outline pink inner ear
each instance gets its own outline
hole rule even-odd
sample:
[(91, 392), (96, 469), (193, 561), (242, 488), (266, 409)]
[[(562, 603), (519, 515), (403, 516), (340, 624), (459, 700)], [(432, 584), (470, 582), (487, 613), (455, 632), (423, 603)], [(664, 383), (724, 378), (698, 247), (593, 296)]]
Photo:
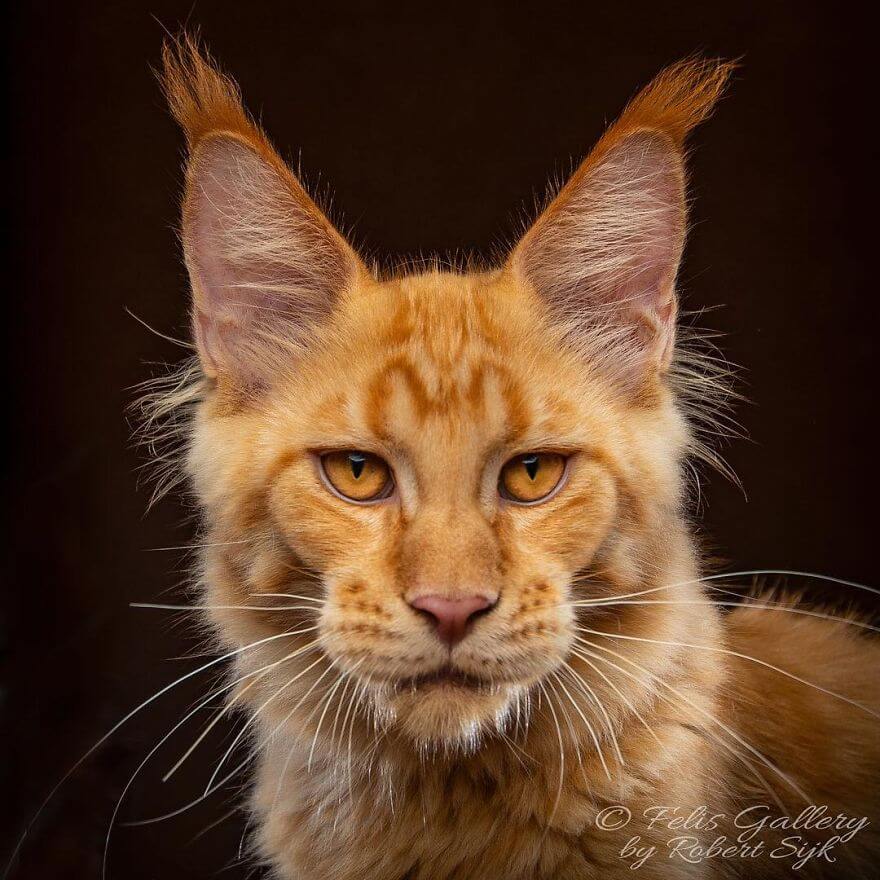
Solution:
[(352, 275), (355, 258), (292, 177), (284, 178), (282, 172), (241, 141), (218, 135), (200, 146), (191, 163), (184, 217), (184, 244), (194, 291), (194, 332), (205, 369), (212, 375), (227, 372), (250, 384), (261, 371), (260, 354), (272, 341), (299, 340), (313, 323), (327, 316)]
[(218, 338), (214, 334), (210, 321), (205, 314), (196, 307), (193, 314), (193, 333), (204, 371), (211, 378), (216, 378), (222, 359)]
[(593, 166), (575, 175), (527, 235), (514, 258), (553, 311), (574, 328), (573, 332), (582, 337), (600, 328), (618, 327), (617, 337), (628, 350), (621, 361), (634, 371), (668, 367), (673, 349), (676, 308), (674, 281), (683, 246), (685, 221), (683, 175), (680, 153), (668, 138), (656, 132), (638, 131), (615, 146)]
[(668, 367), (671, 361), (674, 348), (677, 305), (674, 289), (674, 277), (660, 275), (660, 267), (643, 277), (636, 278), (618, 288), (608, 306), (618, 309), (620, 320), (631, 325), (633, 343), (642, 353), (641, 362), (648, 366), (653, 366), (662, 370)]

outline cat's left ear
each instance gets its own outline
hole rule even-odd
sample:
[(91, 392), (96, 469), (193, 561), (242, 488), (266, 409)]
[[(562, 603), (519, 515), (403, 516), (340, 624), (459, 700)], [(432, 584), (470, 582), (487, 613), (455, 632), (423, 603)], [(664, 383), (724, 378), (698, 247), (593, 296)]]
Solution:
[(685, 241), (686, 222), (684, 144), (688, 132), (711, 112), (734, 66), (726, 63), (688, 60), (668, 68), (633, 100), (515, 248), (508, 261), (509, 270), (532, 286), (571, 337), (589, 340), (599, 336), (609, 341), (616, 369), (625, 381), (638, 384), (668, 368), (674, 351), (676, 307), (675, 280)]
[(350, 246), (321, 211), (242, 106), (237, 86), (208, 61), (192, 39), (185, 37), (164, 47), (162, 80), (172, 112), (186, 134), (188, 152), (182, 223), (182, 240), (193, 293), (192, 313), (193, 333), (204, 373), (227, 387), (250, 390), (268, 386), (279, 369), (302, 346), (310, 332), (328, 318), (340, 299), (367, 270)]

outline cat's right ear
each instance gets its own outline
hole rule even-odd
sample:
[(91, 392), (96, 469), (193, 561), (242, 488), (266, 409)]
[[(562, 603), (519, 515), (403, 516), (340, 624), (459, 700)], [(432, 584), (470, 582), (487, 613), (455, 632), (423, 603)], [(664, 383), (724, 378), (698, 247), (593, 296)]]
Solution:
[(588, 346), (625, 386), (640, 389), (669, 370), (675, 343), (677, 303), (675, 281), (685, 239), (686, 217), (685, 178), (685, 141), (690, 131), (711, 113), (734, 67), (731, 63), (691, 58), (669, 67), (633, 99), (510, 254), (508, 265), (514, 276), (530, 285), (575, 346)]
[(240, 388), (255, 388), (269, 384), (279, 350), (297, 346), (314, 326), (329, 315), (339, 298), (367, 268), (307, 193), (242, 106), (237, 87), (201, 54), (192, 39), (185, 38), (164, 46), (162, 82), (173, 114), (186, 135), (188, 154), (182, 224), (183, 249), (193, 292), (193, 331), (203, 370), (208, 376)]

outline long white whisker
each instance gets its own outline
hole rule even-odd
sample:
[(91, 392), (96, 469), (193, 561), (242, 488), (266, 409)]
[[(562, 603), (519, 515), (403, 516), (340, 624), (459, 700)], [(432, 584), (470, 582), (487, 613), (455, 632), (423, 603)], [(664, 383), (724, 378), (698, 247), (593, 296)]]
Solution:
[[(278, 778), (278, 782), (273, 800), (273, 809), (279, 798), (289, 765), (296, 750), (298, 743), (294, 742), (287, 754), (286, 759)], [(320, 706), (323, 701), (334, 692), (344, 678), (346, 681), (346, 688), (351, 673), (342, 670), (336, 683), (319, 701), (308, 716), (307, 720), (308, 722)], [(270, 733), (266, 738), (266, 742), (269, 742), (276, 734), (289, 720), (299, 706), (324, 676), (322, 675), (305, 696), (291, 711)], [(351, 671), (352, 673), (367, 658), (363, 658), (355, 664)], [(311, 753), (309, 759), (309, 768), (310, 770)], [(320, 722), (316, 734), (320, 730)], [(327, 671), (334, 666), (331, 665)], [(323, 712), (321, 720), (323, 721)]]
[(561, 799), (563, 787), (565, 770), (565, 751), (563, 738), (557, 715), (552, 703), (552, 700), (546, 690), (543, 681), (539, 685), (540, 691), (547, 698), (547, 702), (553, 719), (558, 739), (560, 764), (559, 767), (559, 782), (553, 806), (542, 837), (548, 832), (559, 806)]
[(336, 733), (338, 724), (349, 686), (352, 680), (350, 675), (345, 677), (345, 684), (337, 702), (337, 709), (334, 718), (331, 734), (330, 745), (331, 751), (335, 752), (336, 746)]
[(307, 761), (307, 772), (311, 771), (312, 761), (320, 732), (325, 716), (331, 705), (333, 696), (344, 680), (344, 674), (340, 673), (335, 684), (330, 688), (326, 697), (322, 698), (325, 702), (325, 706), (320, 716), (312, 741)]
[(653, 600), (604, 600), (596, 602), (576, 602), (570, 604), (580, 607), (592, 607), (634, 605), (639, 606), (648, 605), (693, 606), (752, 608), (758, 610), (777, 611), (801, 615), (843, 624), (880, 633), (880, 627), (845, 617), (811, 610), (782, 605), (760, 604), (747, 601), (697, 600)]
[[(621, 599), (637, 597), (669, 589), (700, 584), (709, 584), (713, 581), (731, 579), (737, 577), (749, 577), (765, 575), (799, 577), (833, 583), (858, 589), (880, 595), (880, 590), (854, 581), (828, 576), (819, 573), (784, 569), (762, 569), (760, 570), (746, 570), (714, 574), (639, 591), (621, 595), (617, 597)], [(594, 600), (583, 600), (585, 604), (601, 603), (605, 601), (605, 597)]]
[(250, 543), (250, 539), (245, 539), (236, 541), (207, 543), (195, 543), (187, 545), (147, 548), (143, 548), (143, 552), (162, 552), (212, 548), (245, 544)]
[[(313, 662), (282, 685), (254, 711), (222, 757), (209, 780), (205, 790), (206, 793), (211, 789), (224, 764), (249, 729), (256, 721), (263, 710), (289, 687), (301, 678), (325, 658), (322, 654)], [(329, 665), (327, 669), (318, 680), (319, 681), (333, 667)]]
[[(108, 862), (110, 841), (117, 816), (128, 792), (143, 769), (158, 750), (179, 728), (195, 714), (220, 694), (234, 687), (251, 675), (266, 675), (271, 666), (267, 666), (259, 669), (221, 687), (212, 693), (187, 714), (164, 735), (139, 764), (127, 782), (118, 798), (111, 816), (106, 835), (102, 863), (102, 878), (106, 876), (106, 870)], [(224, 713), (220, 713), (209, 726), (209, 731)], [(164, 782), (170, 776), (170, 772), (163, 778)], [(255, 683), (251, 682), (245, 690)], [(195, 745), (202, 740), (201, 736)]]
[(621, 700), (658, 744), (662, 745), (661, 741), (653, 729), (635, 707), (629, 699), (605, 673), (597, 666), (587, 658), (579, 654), (577, 656), (605, 681), (608, 686), (619, 696)]
[[(115, 820), (128, 791), (151, 758), (172, 735), (190, 718), (220, 694), (233, 688), (249, 677), (257, 675), (256, 679), (248, 684), (242, 693), (252, 686), (274, 668), (298, 655), (308, 648), (314, 646), (317, 642), (312, 642), (309, 646), (305, 646), (279, 660), (246, 674), (214, 691), (174, 726), (150, 751), (138, 766), (126, 784), (116, 804), (110, 822), (105, 843), (104, 862), (106, 866), (110, 839)], [(234, 772), (216, 787), (185, 807), (159, 817), (124, 823), (130, 827), (148, 825), (178, 815), (206, 798), (240, 770), (243, 765), (239, 765)], [(226, 706), (213, 720), (208, 727), (177, 763), (163, 778), (163, 782), (167, 780), (195, 749), (230, 707)]]
[(139, 827), (154, 824), (179, 816), (206, 800), (232, 779), (253, 759), (253, 755), (249, 755), (212, 788), (188, 803), (168, 813), (141, 820), (128, 821), (122, 824), (128, 827)]
[(562, 689), (564, 693), (585, 725), (596, 749), (601, 764), (608, 779), (611, 780), (612, 776), (603, 753), (599, 739), (594, 727), (577, 704), (557, 673), (553, 674)]
[(303, 595), (288, 593), (274, 593), (268, 592), (266, 593), (254, 593), (255, 598), (256, 597), (289, 598), (312, 602), (322, 606), (326, 603), (323, 599)]
[(809, 681), (769, 662), (729, 649), (711, 646), (673, 641), (658, 640), (620, 634), (612, 634), (578, 626), (579, 630), (588, 634), (620, 640), (634, 641), (673, 647), (680, 647), (692, 649), (703, 650), (735, 657), (755, 663), (778, 673), (859, 709), (876, 718), (880, 719), (880, 712), (875, 711), (861, 703)]
[(619, 745), (613, 723), (603, 703), (596, 693), (578, 672), (577, 673), (569, 663), (563, 661), (563, 666), (567, 670), (568, 674), (585, 695), (589, 697), (599, 710), (604, 720), (618, 761), (622, 767), (625, 763)]
[(175, 687), (200, 673), (245, 651), (277, 639), (290, 637), (298, 633), (284, 632), (267, 637), (219, 656), (180, 677), (162, 688), (132, 710), (113, 726), (91, 747), (76, 761), (51, 790), (27, 824), (8, 861), (4, 874), (4, 878), (8, 876), (33, 825), (57, 792), (80, 766), (123, 726), (136, 715)]
[(360, 682), (354, 687), (343, 721), (343, 732), (346, 728), (346, 721), (348, 721), (347, 750), (347, 760), (346, 765), (348, 782), (349, 800), (353, 806), (354, 800), (353, 788), (354, 784), (353, 776), (354, 772), (352, 751), (354, 726), (358, 709), (367, 691), (365, 682)]
[[(586, 648), (572, 648), (572, 652), (583, 661), (589, 663), (590, 657), (609, 666), (618, 672), (644, 686), (649, 686), (653, 696), (673, 706), (673, 700), (633, 673), (625, 669), (608, 658), (593, 652)], [(710, 736), (721, 746), (745, 765), (760, 782), (764, 788), (783, 812), (786, 808), (779, 797), (763, 776), (746, 756), (723, 739), (714, 731), (707, 729), (706, 734)]]
[(495, 731), (507, 745), (517, 761), (525, 770), (527, 766), (522, 757), (527, 758), (531, 763), (535, 763), (535, 759), (521, 748), (503, 729), (497, 726)]
[(797, 784), (793, 779), (769, 761), (767, 757), (740, 736), (731, 728), (711, 713), (699, 706), (675, 688), (636, 662), (613, 650), (585, 639), (577, 638), (578, 641), (590, 647), (607, 653), (638, 669), (672, 693), (699, 713), (717, 725), (787, 783), (798, 794), (809, 803), (809, 797)]
[[(162, 781), (166, 782), (176, 772), (216, 725), (221, 720), (231, 707), (231, 702), (223, 708), (169, 771), (163, 776)], [(318, 641), (314, 640), (306, 645), (301, 647), (282, 658), (258, 670), (259, 675), (243, 689), (242, 694), (254, 686), (274, 669), (280, 665), (293, 659), (301, 654), (313, 649)], [(236, 684), (248, 677), (257, 673), (250, 673), (237, 680)]]
[(162, 610), (197, 612), (208, 610), (248, 610), (270, 612), (301, 610), (313, 612), (319, 610), (311, 606), (294, 605), (290, 606), (265, 606), (243, 605), (184, 605), (131, 602), (129, 607)]

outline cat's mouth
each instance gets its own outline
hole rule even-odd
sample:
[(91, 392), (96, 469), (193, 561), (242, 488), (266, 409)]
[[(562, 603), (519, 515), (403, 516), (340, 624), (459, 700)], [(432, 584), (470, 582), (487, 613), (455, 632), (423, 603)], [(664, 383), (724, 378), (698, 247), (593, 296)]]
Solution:
[(454, 744), (473, 747), (479, 738), (477, 734), (481, 729), (490, 727), (506, 709), (510, 701), (509, 686), (477, 675), (470, 674), (451, 664), (446, 664), (431, 672), (397, 679), (391, 687), (380, 690), (378, 696), (380, 708), (385, 708), (407, 736), (421, 744)]
[(451, 666), (446, 666), (430, 673), (403, 679), (398, 684), (398, 690), (422, 691), (437, 688), (460, 688), (475, 691), (483, 690), (488, 686), (487, 682), (479, 678), (465, 673)]

